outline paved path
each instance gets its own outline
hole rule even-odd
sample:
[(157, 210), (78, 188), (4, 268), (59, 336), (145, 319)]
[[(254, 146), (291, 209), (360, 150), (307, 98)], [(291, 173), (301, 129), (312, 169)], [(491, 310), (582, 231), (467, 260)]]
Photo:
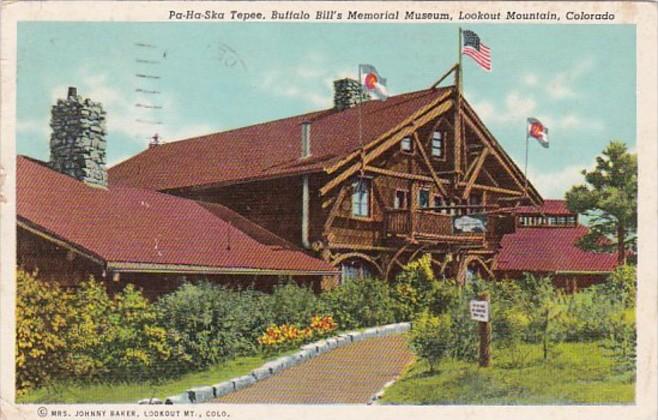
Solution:
[(227, 395), (214, 401), (224, 403), (268, 403), (291, 404), (365, 404), (373, 394), (380, 390), (386, 383), (398, 376), (406, 365), (411, 362), (413, 356), (402, 334), (369, 339), (338, 348), (318, 356), (306, 362), (282, 371), (271, 377), (246, 388)]

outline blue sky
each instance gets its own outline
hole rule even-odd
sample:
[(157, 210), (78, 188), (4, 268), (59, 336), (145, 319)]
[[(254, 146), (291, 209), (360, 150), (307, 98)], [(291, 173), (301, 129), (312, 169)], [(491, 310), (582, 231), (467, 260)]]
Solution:
[[(355, 76), (359, 62), (373, 64), (386, 79), (392, 94), (427, 88), (457, 60), (457, 25), (439, 24), (176, 23), (85, 23), (19, 22), (18, 33), (17, 152), (47, 161), (50, 105), (65, 95), (67, 86), (77, 86), (80, 94), (102, 102), (108, 114), (108, 162), (110, 166), (143, 150), (156, 131), (165, 142), (325, 108), (332, 106), (332, 81), (338, 77)], [(635, 27), (630, 25), (469, 25), (492, 50), (493, 70), (490, 74), (479, 69), (470, 58), (464, 57), (464, 86), (466, 97), (512, 158), (523, 168), (526, 116), (537, 117), (549, 127), (551, 144), (549, 150), (530, 143), (529, 177), (546, 198), (561, 198), (570, 185), (582, 181), (579, 171), (592, 165), (595, 157), (612, 138), (625, 141), (633, 151), (636, 143), (635, 70)], [(161, 79), (137, 79), (137, 74), (157, 74)], [(158, 105), (163, 109), (136, 108), (135, 103)], [(161, 91), (160, 95), (147, 95), (135, 91), (140, 89)], [(140, 123), (135, 120), (162, 121), (162, 126)], [(153, 60), (159, 64), (143, 64), (136, 60)], [(138, 47), (136, 43), (151, 44), (154, 48)]]

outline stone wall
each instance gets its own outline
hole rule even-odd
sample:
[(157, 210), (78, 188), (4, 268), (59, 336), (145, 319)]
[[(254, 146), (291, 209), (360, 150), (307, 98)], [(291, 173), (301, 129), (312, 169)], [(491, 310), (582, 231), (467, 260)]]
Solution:
[(52, 132), (50, 142), (50, 167), (62, 173), (66, 174), (86, 183), (103, 187), (107, 187), (106, 156), (106, 114), (101, 104), (79, 96), (75, 88), (69, 88), (67, 99), (58, 99), (56, 104), (52, 107), (51, 124)]

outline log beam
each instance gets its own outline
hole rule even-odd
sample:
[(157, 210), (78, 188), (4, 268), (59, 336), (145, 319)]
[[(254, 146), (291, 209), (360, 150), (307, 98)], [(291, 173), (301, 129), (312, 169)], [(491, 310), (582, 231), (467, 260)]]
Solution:
[(413, 135), (415, 143), (427, 168), (428, 169), (435, 184), (443, 197), (447, 197), (448, 195), (440, 180), (437, 175), (427, 154), (416, 131)]
[(476, 163), (472, 173), (467, 183), (462, 196), (463, 199), (467, 199), (470, 194), (472, 188), (479, 175), (485, 160), (489, 153), (489, 148), (485, 148), (480, 155), (476, 161)]
[(324, 224), (324, 232), (326, 233), (332, 225), (340, 210), (340, 207), (347, 193), (347, 187), (343, 186), (338, 193), (335, 201)]
[(405, 137), (410, 135), (416, 130), (416, 126), (421, 126), (427, 123), (436, 117), (445, 113), (453, 106), (453, 102), (449, 100), (417, 119), (411, 120), (414, 124), (408, 122), (407, 126), (401, 129), (395, 134), (372, 149), (363, 157), (363, 161), (354, 163), (322, 187), (320, 189), (320, 195), (324, 195), (328, 192), (348, 179), (361, 168), (363, 164), (367, 165), (400, 141)]
[[(472, 189), (491, 192), (506, 194), (514, 196), (523, 196), (524, 193), (520, 191), (503, 188), (484, 185), (478, 184), (473, 184)], [(462, 182), (458, 186), (466, 187), (468, 183)]]
[[(377, 167), (371, 166), (366, 166), (364, 171), (371, 173), (388, 176), (395, 178), (420, 181), (427, 182), (432, 182), (434, 181), (432, 177), (395, 171), (385, 169)], [(446, 180), (439, 180), (443, 183), (447, 184), (450, 182)]]
[(514, 172), (510, 165), (493, 146), (491, 142), (471, 118), (468, 114), (463, 116), (467, 126), (474, 132), (481, 142), (487, 146), (492, 150), (492, 155), (498, 160), (501, 165), (509, 174), (514, 182), (519, 188), (523, 189), (525, 187), (518, 178)]
[[(420, 118), (424, 114), (430, 111), (436, 106), (440, 104), (452, 95), (452, 90), (447, 90), (441, 96), (412, 114), (397, 125), (384, 133), (374, 140), (363, 146), (362, 150), (367, 151), (375, 147), (392, 135), (409, 125), (414, 121)], [(360, 149), (353, 152), (333, 165), (325, 169), (326, 173), (330, 174), (336, 171), (349, 162), (360, 155), (362, 149)]]

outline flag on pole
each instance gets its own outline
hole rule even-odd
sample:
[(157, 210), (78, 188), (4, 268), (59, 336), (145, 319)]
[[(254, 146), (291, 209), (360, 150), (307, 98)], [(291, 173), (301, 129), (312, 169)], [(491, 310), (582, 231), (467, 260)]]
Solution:
[(365, 91), (376, 98), (376, 99), (385, 100), (389, 95), (386, 85), (386, 79), (381, 77), (373, 65), (366, 64), (359, 64), (360, 81), (362, 86)]
[(531, 137), (536, 139), (545, 148), (549, 148), (548, 128), (543, 125), (539, 120), (535, 118), (529, 117), (527, 120), (528, 125), (527, 132), (527, 137)]
[(475, 32), (468, 30), (463, 30), (463, 39), (462, 54), (469, 56), (481, 67), (485, 70), (489, 72), (492, 70), (491, 55), (491, 49), (482, 43), (479, 36)]

